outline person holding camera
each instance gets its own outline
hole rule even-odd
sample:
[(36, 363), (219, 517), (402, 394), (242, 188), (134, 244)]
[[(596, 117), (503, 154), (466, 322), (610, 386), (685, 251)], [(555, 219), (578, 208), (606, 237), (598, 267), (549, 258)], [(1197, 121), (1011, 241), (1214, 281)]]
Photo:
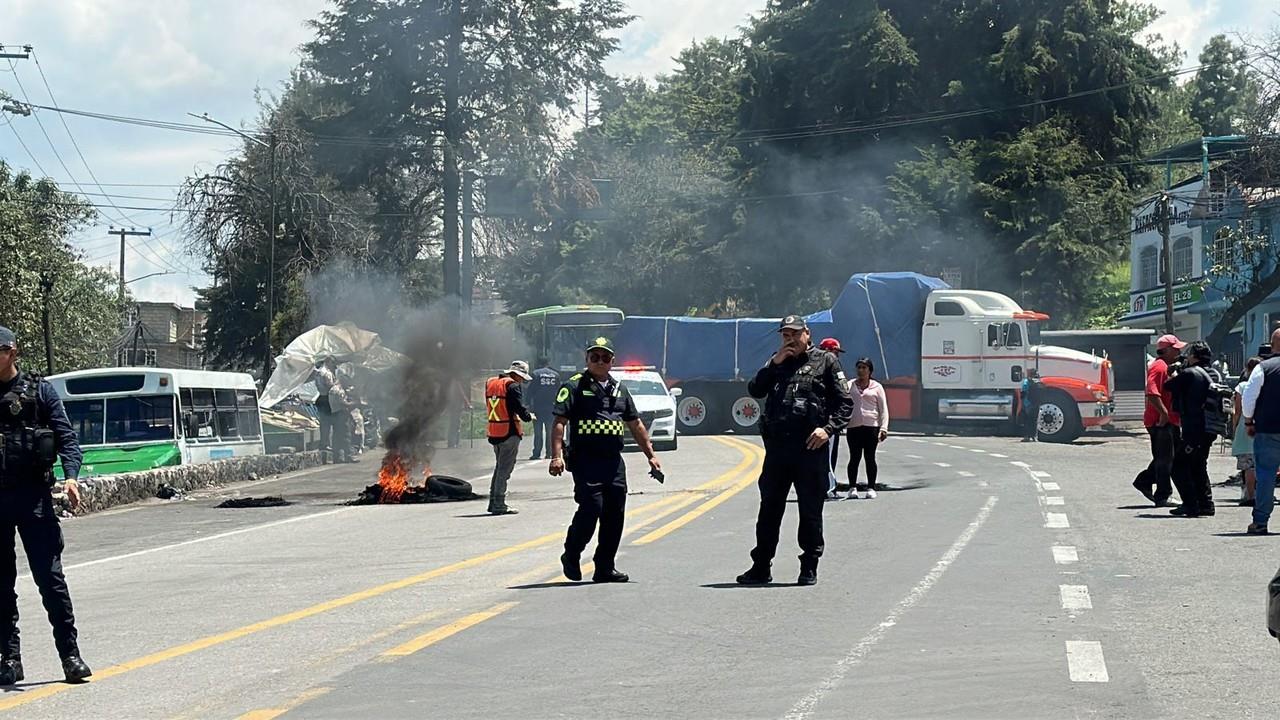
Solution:
[(1206, 368), (1212, 361), (1212, 351), (1206, 343), (1198, 341), (1188, 345), (1186, 358), (1170, 365), (1170, 376), (1164, 387), (1172, 394), (1173, 404), (1181, 419), (1181, 434), (1172, 469), (1172, 480), (1183, 503), (1170, 511), (1173, 516), (1190, 518), (1215, 515), (1216, 511), (1213, 499), (1207, 465), (1210, 452), (1217, 437), (1216, 429), (1207, 420), (1207, 405), (1215, 396), (1213, 392), (1214, 383)]

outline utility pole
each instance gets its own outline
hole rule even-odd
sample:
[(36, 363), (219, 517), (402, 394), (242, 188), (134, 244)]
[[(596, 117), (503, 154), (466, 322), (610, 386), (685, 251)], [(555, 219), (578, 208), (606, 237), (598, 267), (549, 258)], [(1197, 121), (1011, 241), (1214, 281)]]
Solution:
[(24, 45), (20, 47), (21, 52), (11, 52), (7, 50), (4, 45), (0, 45), (0, 59), (29, 59), (33, 48), (31, 45)]
[(54, 285), (54, 279), (51, 273), (47, 272), (42, 273), (40, 284), (42, 295), (42, 320), (46, 360), (46, 376), (54, 375), (53, 350), (50, 309), (52, 292)]
[(124, 310), (125, 286), (126, 237), (149, 237), (153, 234), (150, 229), (142, 231), (133, 228), (127, 229), (110, 227), (108, 234), (119, 236), (120, 240), (118, 302), (122, 314)]
[(1165, 324), (1167, 333), (1174, 334), (1174, 285), (1170, 235), (1170, 195), (1166, 192), (1161, 194), (1159, 214), (1160, 218), (1159, 225), (1162, 238), (1162, 247), (1165, 300)]
[(474, 184), (477, 176), (471, 171), (464, 173), (462, 195), (462, 248), (461, 271), (461, 293), (462, 307), (469, 312), (472, 305), (474, 282), (474, 228), (473, 224), (475, 215), (474, 200)]
[(443, 216), (443, 292), (451, 307), (449, 316), (456, 317), (456, 308), (460, 308), (459, 225), (459, 200), (460, 190), (459, 153), (462, 137), (460, 124), (461, 66), (461, 44), (464, 31), (461, 0), (452, 0), (449, 4), (444, 81), (443, 198), (444, 203)]

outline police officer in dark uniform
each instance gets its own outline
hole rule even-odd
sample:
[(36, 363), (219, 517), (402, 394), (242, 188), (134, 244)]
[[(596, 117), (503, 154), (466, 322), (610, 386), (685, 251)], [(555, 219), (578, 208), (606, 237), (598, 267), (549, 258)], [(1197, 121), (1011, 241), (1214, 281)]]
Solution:
[(556, 370), (550, 367), (550, 360), (541, 357), (538, 361), (538, 368), (533, 371), (528, 395), (535, 418), (531, 431), (533, 442), (531, 460), (542, 459), (545, 444), (547, 456), (550, 457), (550, 438), (554, 421), (554, 405), (557, 392), (562, 383), (562, 378)]
[(16, 589), (15, 532), (21, 537), (31, 571), (46, 609), (67, 682), (81, 682), (91, 675), (90, 669), (80, 657), (72, 605), (61, 563), (63, 538), (52, 500), (54, 463), (61, 457), (67, 497), (73, 508), (79, 506), (80, 496), (76, 479), (83, 460), (77, 436), (52, 385), (38, 376), (17, 368), (18, 346), (13, 332), (0, 326), (0, 685), (11, 685), (24, 679), (20, 650)]
[(752, 397), (766, 399), (760, 426), (766, 452), (759, 484), (761, 497), (752, 567), (736, 579), (738, 583), (746, 585), (771, 583), (771, 565), (778, 544), (780, 526), (791, 486), (795, 486), (800, 516), (798, 539), (802, 552), (798, 585), (811, 585), (817, 582), (817, 563), (823, 552), (822, 515), (828, 484), (828, 440), (846, 427), (854, 408), (845, 377), (836, 355), (810, 345), (810, 332), (803, 317), (793, 315), (784, 318), (779, 329), (783, 345), (747, 385)]
[[(624, 430), (629, 430), (648, 459), (651, 475), (662, 482), (661, 467), (629, 391), (609, 374), (615, 354), (608, 339), (599, 337), (587, 347), (587, 370), (573, 376), (559, 388), (554, 408), (555, 424), (552, 433), (550, 475), (559, 476), (567, 469), (573, 474), (575, 499), (578, 507), (567, 533), (561, 562), (565, 576), (574, 581), (581, 580), (580, 555), (591, 538), (599, 521), (599, 534), (594, 560), (593, 582), (627, 582), (629, 577), (615, 568), (615, 558), (623, 530), (627, 491), (625, 463), (622, 456)], [(564, 448), (567, 428), (568, 448)]]

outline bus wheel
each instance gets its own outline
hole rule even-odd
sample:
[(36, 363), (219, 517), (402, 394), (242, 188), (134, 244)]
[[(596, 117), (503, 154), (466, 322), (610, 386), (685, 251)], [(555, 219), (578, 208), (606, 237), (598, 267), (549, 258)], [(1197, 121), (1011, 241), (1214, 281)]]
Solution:
[(731, 429), (738, 434), (758, 434), (760, 429), (759, 425), (762, 409), (759, 401), (755, 398), (748, 396), (743, 396), (735, 400), (731, 407)]

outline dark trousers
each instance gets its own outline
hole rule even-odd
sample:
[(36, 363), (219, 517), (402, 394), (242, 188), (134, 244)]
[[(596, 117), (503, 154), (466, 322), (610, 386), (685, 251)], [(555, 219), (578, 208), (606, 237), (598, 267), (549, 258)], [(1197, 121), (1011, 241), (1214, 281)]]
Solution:
[(879, 442), (879, 426), (861, 426), (846, 429), (850, 454), (850, 462), (848, 468), (848, 477), (851, 488), (856, 486), (860, 463), (864, 458), (866, 463), (867, 487), (873, 490), (877, 489), (878, 467), (876, 459), (876, 452)]
[(1135, 487), (1149, 489), (1156, 501), (1161, 502), (1169, 499), (1172, 494), (1171, 480), (1175, 454), (1181, 442), (1180, 429), (1172, 424), (1159, 427), (1148, 427), (1152, 455), (1152, 459), (1147, 468), (1140, 472), (1134, 482)]
[(331, 425), (332, 441), (332, 447), (335, 461), (344, 462), (352, 459), (352, 440), (351, 417), (349, 411), (343, 411), (338, 413), (334, 413), (329, 416), (329, 421)]
[(20, 657), (19, 616), (16, 591), (15, 531), (20, 536), (33, 577), (52, 627), (56, 647), (61, 657), (79, 654), (72, 604), (62, 566), (63, 535), (48, 491), (42, 491), (42, 497), (24, 493), (0, 492), (0, 655)]
[(1214, 506), (1210, 481), (1207, 468), (1207, 461), (1217, 436), (1197, 431), (1189, 431), (1181, 435), (1172, 470), (1172, 480), (1186, 509), (1195, 513), (1206, 513), (1214, 511)]
[(537, 417), (530, 428), (533, 440), (532, 453), (532, 458), (536, 459), (542, 457), (544, 453), (544, 443), (545, 441), (546, 455), (549, 456), (554, 420), (554, 412), (552, 407), (537, 408), (533, 411)]
[(332, 449), (334, 425), (334, 415), (323, 409), (318, 409), (317, 414), (320, 434), (319, 441), (320, 447), (324, 449)]
[(615, 559), (623, 531), (627, 493), (625, 464), (620, 454), (615, 458), (573, 458), (574, 499), (579, 506), (568, 529), (564, 546), (567, 554), (577, 558), (595, 533), (598, 520), (599, 531), (594, 559), (596, 573), (607, 573), (615, 568)]
[(804, 448), (805, 438), (765, 440), (766, 454), (758, 483), (761, 499), (756, 528), (756, 546), (751, 553), (752, 560), (759, 565), (769, 564), (775, 555), (789, 491), (795, 486), (800, 517), (798, 541), (804, 559), (816, 562), (824, 550), (822, 516), (828, 484), (828, 451), (826, 447), (811, 451)]
[(1036, 439), (1037, 435), (1039, 416), (1039, 407), (1036, 405), (1022, 407), (1019, 416), (1023, 439), (1032, 440)]

